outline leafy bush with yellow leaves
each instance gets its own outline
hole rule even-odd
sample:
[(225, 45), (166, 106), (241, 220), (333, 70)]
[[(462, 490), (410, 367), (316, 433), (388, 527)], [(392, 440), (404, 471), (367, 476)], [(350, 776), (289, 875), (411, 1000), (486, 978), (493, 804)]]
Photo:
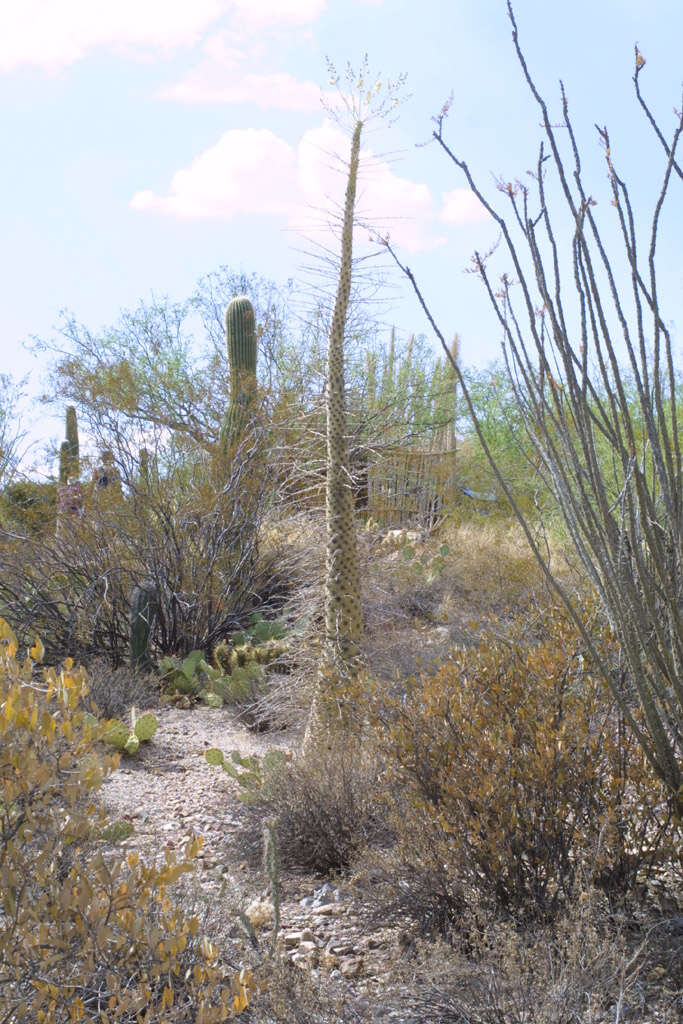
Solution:
[(179, 863), (168, 853), (162, 866), (146, 866), (133, 853), (126, 858), (113, 855), (100, 841), (107, 834), (105, 818), (95, 805), (94, 795), (105, 773), (117, 763), (117, 755), (101, 757), (97, 743), (104, 729), (86, 707), (87, 675), (68, 659), (61, 671), (38, 669), (43, 651), (38, 640), (23, 663), (18, 660), (16, 641), (7, 624), (0, 620), (0, 925), (0, 1020), (60, 1023), (69, 1021), (128, 1022), (225, 1021), (247, 1007), (253, 982), (250, 973), (226, 971), (216, 947), (201, 933), (198, 919), (184, 917), (169, 895), (169, 886), (191, 868), (200, 840), (189, 841)]
[(611, 891), (630, 887), (641, 873), (667, 857), (675, 844), (674, 825), (663, 792), (637, 743), (584, 660), (581, 641), (565, 613), (553, 607), (515, 637), (485, 640), (478, 649), (456, 649), (436, 671), (409, 679), (403, 692), (387, 698), (379, 690), (371, 696), (371, 714), (386, 767), (384, 781), (392, 794), (391, 820), (398, 838), (397, 849), (380, 863), (375, 892), (384, 903), (384, 912), (409, 913), (425, 932), (449, 933), (465, 911), (483, 905), (521, 917), (551, 917), (569, 897), (578, 879)]

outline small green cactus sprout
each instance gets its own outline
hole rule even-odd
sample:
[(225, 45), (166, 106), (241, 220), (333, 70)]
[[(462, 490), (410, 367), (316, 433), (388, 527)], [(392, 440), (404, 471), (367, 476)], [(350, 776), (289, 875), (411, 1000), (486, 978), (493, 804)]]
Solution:
[(140, 745), (140, 740), (134, 733), (130, 733), (123, 749), (125, 753), (132, 756), (137, 753)]

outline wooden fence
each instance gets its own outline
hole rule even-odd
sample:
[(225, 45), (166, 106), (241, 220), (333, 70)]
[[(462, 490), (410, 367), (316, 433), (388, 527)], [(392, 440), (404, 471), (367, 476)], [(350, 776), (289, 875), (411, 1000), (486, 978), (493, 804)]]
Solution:
[(455, 450), (437, 451), (424, 451), (407, 448), (388, 449), (376, 456), (367, 468), (368, 515), (383, 527), (392, 528), (412, 524), (426, 528), (432, 526), (454, 502), (456, 490), (455, 481)]

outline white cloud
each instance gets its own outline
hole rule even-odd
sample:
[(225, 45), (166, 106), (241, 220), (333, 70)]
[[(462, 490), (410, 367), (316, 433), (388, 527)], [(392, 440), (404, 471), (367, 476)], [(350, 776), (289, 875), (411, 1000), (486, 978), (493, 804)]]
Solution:
[(301, 82), (288, 73), (255, 74), (251, 73), (241, 73), (229, 67), (206, 63), (201, 65), (180, 82), (161, 91), (161, 98), (191, 103), (252, 103), (259, 107), (300, 111), (320, 110), (322, 90), (313, 82)]
[(228, 15), (234, 27), (263, 28), (284, 24), (299, 27), (315, 20), (325, 8), (326, 0), (79, 0), (2, 0), (0, 7), (0, 71), (9, 71), (24, 65), (44, 66), (55, 69), (72, 64), (94, 48), (102, 47), (113, 49), (137, 47), (167, 50), (195, 44), (211, 25)]
[[(330, 240), (330, 223), (343, 200), (345, 185), (345, 159), (350, 140), (327, 120), (320, 126), (305, 133), (296, 149), (269, 130), (231, 130), (189, 165), (173, 174), (168, 194), (158, 195), (150, 191), (137, 192), (131, 201), (132, 208), (186, 218), (231, 218), (239, 214), (279, 216), (290, 226), (320, 239)], [(389, 232), (393, 241), (407, 251), (417, 251), (443, 244), (446, 239), (435, 233), (436, 215), (432, 196), (427, 186), (398, 176), (385, 161), (365, 152), (362, 159), (358, 196), (358, 215), (382, 233)], [(358, 236), (364, 240), (368, 234), (363, 230)]]
[(291, 207), (292, 195), (297, 193), (295, 150), (269, 130), (246, 129), (227, 131), (216, 144), (197, 157), (188, 168), (179, 170), (173, 175), (168, 195), (159, 197), (149, 190), (136, 193), (130, 202), (134, 209), (165, 213), (184, 218), (210, 217), (215, 218), (230, 218), (238, 214), (265, 214), (286, 216)]
[(489, 214), (474, 193), (469, 188), (457, 188), (442, 194), (443, 205), (440, 217), (443, 222), (453, 224), (467, 224), (480, 222), (489, 218)]
[(240, 21), (250, 28), (260, 28), (269, 27), (276, 24), (283, 24), (300, 27), (314, 22), (326, 8), (328, 0), (231, 0), (231, 5), (238, 16)]

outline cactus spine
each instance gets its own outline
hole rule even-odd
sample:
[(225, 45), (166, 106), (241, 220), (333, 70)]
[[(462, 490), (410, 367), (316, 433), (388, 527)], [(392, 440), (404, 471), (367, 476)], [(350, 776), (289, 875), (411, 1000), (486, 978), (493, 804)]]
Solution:
[(241, 296), (231, 299), (226, 311), (226, 335), (227, 353), (230, 369), (230, 401), (221, 432), (221, 441), (224, 448), (228, 449), (238, 441), (249, 420), (250, 409), (256, 390), (257, 338), (256, 334), (254, 309), (248, 297)]
[(158, 610), (158, 600), (156, 588), (152, 581), (145, 581), (134, 587), (131, 595), (129, 619), (129, 658), (131, 670), (144, 670), (150, 667), (149, 647), (152, 629)]

